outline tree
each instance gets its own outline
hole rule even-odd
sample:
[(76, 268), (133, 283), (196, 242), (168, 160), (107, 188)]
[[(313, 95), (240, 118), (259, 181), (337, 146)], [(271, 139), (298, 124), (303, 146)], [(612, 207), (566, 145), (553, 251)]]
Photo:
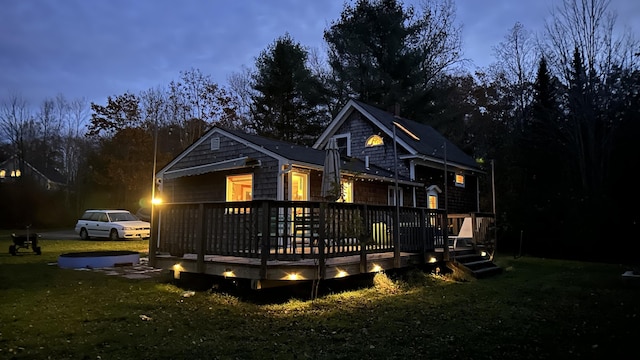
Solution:
[(215, 122), (225, 126), (233, 123), (237, 118), (233, 102), (227, 91), (216, 84), (209, 75), (204, 75), (197, 69), (182, 71), (180, 81), (173, 81), (169, 84), (168, 99), (168, 117), (174, 121), (182, 147), (186, 148), (207, 131)]
[(107, 100), (107, 106), (102, 106), (91, 102), (91, 108), (93, 112), (91, 116), (91, 121), (88, 130), (87, 136), (100, 136), (109, 137), (114, 135), (119, 131), (128, 128), (137, 127), (141, 125), (141, 114), (139, 104), (140, 100), (136, 95), (125, 93), (112, 98), (110, 95)]
[(287, 33), (273, 42), (267, 49), (263, 50), (256, 60), (256, 71), (252, 77), (252, 86), (255, 92), (252, 96), (251, 112), (253, 123), (253, 128), (257, 134), (292, 142), (311, 144), (328, 120), (327, 112), (321, 103), (322, 86), (319, 80), (314, 76), (306, 65), (308, 53), (300, 44), (295, 42)]
[(509, 88), (508, 94), (513, 97), (513, 127), (522, 132), (524, 124), (528, 119), (530, 106), (532, 101), (533, 93), (532, 84), (534, 80), (536, 55), (535, 50), (534, 40), (531, 33), (525, 29), (523, 25), (519, 22), (514, 25), (506, 36), (504, 41), (494, 48), (494, 54), (498, 61), (492, 67), (492, 72), (498, 76), (503, 76), (508, 84)]
[(346, 4), (338, 21), (334, 21), (323, 35), (329, 47), (329, 63), (334, 73), (334, 87), (339, 92), (385, 109), (394, 109), (397, 103), (402, 109), (402, 115), (420, 121), (426, 121), (444, 99), (447, 95), (434, 90), (445, 75), (445, 71), (460, 60), (460, 30), (454, 23), (455, 13), (452, 0), (425, 1), (419, 13), (411, 5), (405, 9), (400, 2), (393, 0), (360, 0), (353, 6)]

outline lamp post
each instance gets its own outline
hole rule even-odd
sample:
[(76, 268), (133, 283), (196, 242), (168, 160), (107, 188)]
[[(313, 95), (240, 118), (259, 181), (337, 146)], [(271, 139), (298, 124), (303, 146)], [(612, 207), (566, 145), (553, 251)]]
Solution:
[(399, 194), (398, 175), (397, 152), (396, 129), (396, 125), (393, 121), (393, 138), (394, 160), (394, 189), (395, 211), (394, 238), (394, 264), (397, 268), (401, 265), (399, 264), (400, 258), (400, 238), (399, 240), (400, 233), (399, 228), (400, 224), (399, 219)]
[(155, 210), (155, 206), (157, 201), (155, 192), (156, 186), (156, 172), (157, 156), (158, 128), (157, 117), (154, 122), (154, 141), (153, 162), (152, 179), (151, 200), (150, 223), (150, 231), (149, 258), (149, 262), (150, 266), (155, 267), (155, 258), (157, 247), (157, 234), (154, 230), (156, 227), (156, 220), (154, 216)]

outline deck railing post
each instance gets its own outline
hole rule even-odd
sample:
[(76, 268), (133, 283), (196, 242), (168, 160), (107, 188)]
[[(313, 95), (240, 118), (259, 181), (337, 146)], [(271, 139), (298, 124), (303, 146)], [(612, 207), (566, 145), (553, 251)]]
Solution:
[[(395, 214), (393, 222), (394, 223), (393, 232), (393, 236), (394, 258), (394, 267), (399, 269), (400, 265), (400, 224), (399, 207), (397, 204), (395, 207)], [(399, 201), (396, 195), (396, 202)]]
[[(367, 273), (367, 241), (360, 241), (359, 245), (360, 247), (360, 273)], [(372, 239), (368, 232), (370, 228), (370, 223), (367, 217), (368, 213), (368, 209), (366, 203), (362, 209), (361, 218), (364, 219), (364, 229), (365, 235), (364, 239), (367, 240)]]
[[(325, 215), (327, 203), (321, 203), (319, 206), (319, 224), (318, 235), (319, 237), (317, 241), (318, 245), (318, 253), (319, 278), (324, 279), (326, 275), (326, 265), (325, 244), (326, 238), (325, 227)], [(313, 234), (313, 226), (311, 231)]]
[(443, 227), (442, 225), (443, 231), (443, 260), (445, 261), (449, 261), (450, 259), (449, 243), (448, 234), (448, 229), (449, 225), (448, 220), (448, 213), (446, 212), (440, 216), (444, 217), (443, 218)]
[(205, 223), (203, 219), (204, 215), (204, 204), (200, 202), (198, 209), (198, 216), (196, 220), (196, 236), (197, 244), (196, 242), (197, 250), (197, 256), (196, 271), (199, 273), (205, 273), (205, 260), (204, 262), (205, 254), (205, 248), (206, 250), (204, 231), (204, 223)]
[(154, 209), (153, 206), (151, 210), (150, 227), (149, 250), (148, 259), (149, 257), (149, 264), (152, 268), (156, 266), (156, 255), (158, 246), (159, 222), (159, 216), (155, 216), (154, 212), (159, 212), (159, 209)]
[(420, 234), (420, 247), (422, 254), (422, 260), (423, 264), (426, 264), (428, 260), (427, 257), (426, 247), (427, 237), (427, 223), (426, 218), (425, 209), (420, 209), (420, 226), (419, 228), (421, 229)]
[(266, 279), (267, 271), (267, 264), (269, 255), (270, 247), (270, 229), (271, 223), (270, 205), (269, 201), (263, 201), (262, 208), (262, 217), (263, 215), (262, 224), (263, 224), (262, 229), (261, 243), (260, 246), (261, 252), (260, 256), (261, 258), (260, 275), (261, 279)]

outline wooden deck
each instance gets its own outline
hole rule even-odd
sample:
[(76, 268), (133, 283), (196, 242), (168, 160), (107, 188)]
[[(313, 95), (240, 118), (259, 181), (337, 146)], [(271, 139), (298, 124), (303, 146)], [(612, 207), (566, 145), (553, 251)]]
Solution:
[[(394, 216), (394, 207), (371, 206), (351, 204), (301, 203), (266, 201), (255, 201), (241, 204), (219, 203), (197, 204), (168, 204), (158, 216), (150, 242), (150, 262), (153, 267), (172, 270), (176, 278), (183, 272), (208, 274), (225, 278), (248, 281), (253, 289), (285, 285), (291, 282), (338, 278), (445, 261), (460, 251), (476, 250), (475, 242), (469, 247), (453, 249), (446, 245), (447, 231), (452, 225), (443, 211), (411, 208), (402, 208), (399, 218)], [(318, 239), (342, 239), (320, 241)], [(402, 222), (394, 222), (394, 218)]]

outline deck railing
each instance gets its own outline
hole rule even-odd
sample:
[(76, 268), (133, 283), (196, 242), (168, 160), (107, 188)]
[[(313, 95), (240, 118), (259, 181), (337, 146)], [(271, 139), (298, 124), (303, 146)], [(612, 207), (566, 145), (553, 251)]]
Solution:
[[(170, 203), (162, 205), (157, 211), (152, 243), (157, 248), (153, 251), (179, 256), (189, 253), (197, 254), (201, 257), (208, 255), (218, 255), (253, 258), (260, 258), (264, 260), (294, 260), (308, 258), (322, 259), (367, 253), (403, 251), (417, 253), (426, 253), (445, 246), (447, 217), (443, 210), (401, 207), (396, 221), (394, 206), (381, 206), (341, 203), (256, 200), (247, 202)], [(394, 240), (394, 225), (399, 228), (398, 249)]]

